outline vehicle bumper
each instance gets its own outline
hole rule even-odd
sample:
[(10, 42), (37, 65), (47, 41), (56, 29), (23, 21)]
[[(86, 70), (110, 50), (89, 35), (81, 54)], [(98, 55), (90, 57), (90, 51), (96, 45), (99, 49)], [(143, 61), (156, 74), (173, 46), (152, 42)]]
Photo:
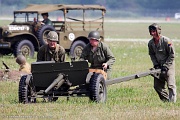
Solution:
[(0, 41), (0, 48), (10, 48), (11, 44), (8, 42), (4, 42), (1, 38)]

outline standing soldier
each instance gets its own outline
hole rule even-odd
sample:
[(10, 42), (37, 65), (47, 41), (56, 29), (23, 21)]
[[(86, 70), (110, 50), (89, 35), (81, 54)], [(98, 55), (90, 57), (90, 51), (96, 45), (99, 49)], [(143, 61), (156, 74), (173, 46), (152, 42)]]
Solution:
[(114, 65), (115, 59), (115, 58), (113, 54), (109, 48), (106, 44), (100, 41), (100, 35), (98, 31), (93, 31), (89, 33), (88, 38), (90, 42), (83, 50), (81, 56), (80, 55), (80, 60), (89, 60), (87, 61), (92, 64), (91, 65), (90, 67), (94, 69), (101, 68), (102, 68), (107, 71), (107, 76), (108, 80), (110, 77), (110, 73), (113, 63)]
[(58, 39), (58, 34), (54, 31), (50, 31), (47, 36), (47, 43), (49, 43), (41, 47), (39, 51), (38, 50), (37, 58), (37, 62), (40, 61), (51, 61), (60, 62), (64, 62), (65, 60), (65, 49), (63, 47), (58, 44), (57, 45)]
[[(153, 24), (149, 26), (149, 32), (150, 34), (153, 38), (149, 41), (148, 46), (149, 50), (149, 54), (155, 69), (161, 69), (161, 72), (160, 79), (154, 78), (154, 88), (158, 94), (161, 100), (163, 101), (176, 102), (176, 92), (175, 73), (175, 52), (172, 41), (168, 38), (164, 36), (161, 35), (161, 28), (157, 23), (153, 23)], [(165, 86), (166, 82), (167, 84), (167, 85), (169, 93), (167, 93)]]
[(27, 73), (31, 73), (31, 67), (29, 63), (27, 63), (26, 58), (22, 55), (18, 55), (16, 59), (16, 64), (17, 62), (20, 66), (19, 71), (22, 72)]

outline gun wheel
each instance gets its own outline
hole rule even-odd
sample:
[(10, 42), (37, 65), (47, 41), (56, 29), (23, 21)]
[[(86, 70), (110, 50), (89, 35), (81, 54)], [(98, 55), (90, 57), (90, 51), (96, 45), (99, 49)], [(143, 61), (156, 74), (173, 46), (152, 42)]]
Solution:
[[(19, 84), (18, 97), (19, 95), (19, 103), (25, 103), (23, 104), (28, 103), (35, 103), (36, 102), (36, 98), (32, 97), (33, 92), (32, 91), (33, 88), (30, 86), (30, 84), (26, 84), (26, 81), (27, 75), (25, 75), (21, 77)], [(29, 83), (30, 83), (31, 79), (30, 79)]]
[(105, 82), (105, 80), (102, 74), (96, 73), (94, 73), (90, 80), (89, 90), (90, 94), (89, 96), (90, 100), (94, 101), (95, 102), (105, 102), (107, 97), (107, 92)]

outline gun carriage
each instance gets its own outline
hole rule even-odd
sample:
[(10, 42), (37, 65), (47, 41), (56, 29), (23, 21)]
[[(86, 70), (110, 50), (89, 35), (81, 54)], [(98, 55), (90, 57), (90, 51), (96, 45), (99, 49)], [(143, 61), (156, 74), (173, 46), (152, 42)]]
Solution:
[(57, 63), (49, 61), (49, 62), (45, 61), (47, 62), (36, 62), (31, 64), (32, 70), (31, 69), (32, 74), (25, 75), (21, 77), (19, 84), (19, 89), (18, 93), (19, 97), (19, 102), (22, 103), (27, 103), (36, 102), (36, 98), (46, 98), (50, 101), (56, 101), (59, 97), (63, 96), (67, 96), (69, 99), (69, 96), (79, 96), (83, 97), (84, 96), (89, 97), (91, 101), (98, 102), (105, 102), (107, 97), (107, 85), (118, 83), (151, 75), (154, 77), (159, 77), (161, 70), (159, 69), (152, 69), (145, 72), (124, 77), (117, 78), (109, 80), (105, 80), (105, 79), (102, 73), (91, 72), (89, 68), (88, 63), (87, 61), (79, 61), (71, 62)]

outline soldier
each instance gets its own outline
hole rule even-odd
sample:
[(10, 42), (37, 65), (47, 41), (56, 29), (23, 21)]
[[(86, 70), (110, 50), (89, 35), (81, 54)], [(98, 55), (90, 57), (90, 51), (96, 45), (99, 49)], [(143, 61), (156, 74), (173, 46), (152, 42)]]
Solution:
[[(149, 32), (150, 34), (153, 38), (149, 41), (148, 46), (149, 50), (149, 54), (155, 69), (161, 69), (161, 72), (160, 79), (154, 78), (154, 88), (158, 94), (161, 100), (163, 101), (176, 102), (176, 92), (175, 73), (175, 52), (172, 41), (168, 38), (164, 36), (161, 35), (161, 27), (156, 23), (154, 23), (149, 26)], [(166, 82), (167, 84), (167, 85), (169, 93), (167, 93), (165, 86)]]
[(18, 55), (16, 59), (16, 64), (17, 62), (20, 66), (19, 71), (23, 72), (24, 73), (31, 73), (31, 67), (29, 63), (27, 63), (26, 58), (22, 55)]
[(42, 24), (49, 25), (53, 25), (51, 20), (48, 18), (49, 14), (47, 13), (43, 13), (41, 14), (44, 20), (43, 19)]
[(65, 60), (65, 49), (61, 46), (58, 44), (57, 45), (58, 39), (58, 34), (54, 31), (50, 31), (47, 36), (47, 43), (49, 44), (45, 44), (47, 45), (42, 46), (38, 52), (37, 57), (37, 61), (51, 61), (60, 62), (64, 62)]
[(89, 67), (97, 69), (98, 68), (102, 68), (107, 71), (107, 75), (108, 79), (109, 79), (111, 75), (110, 73), (113, 63), (114, 65), (115, 59), (115, 58), (113, 54), (109, 48), (106, 44), (100, 41), (100, 35), (98, 31), (91, 31), (88, 36), (88, 38), (90, 42), (83, 50), (81, 56), (80, 55), (80, 60), (88, 60), (89, 63), (91, 63), (91, 66)]

